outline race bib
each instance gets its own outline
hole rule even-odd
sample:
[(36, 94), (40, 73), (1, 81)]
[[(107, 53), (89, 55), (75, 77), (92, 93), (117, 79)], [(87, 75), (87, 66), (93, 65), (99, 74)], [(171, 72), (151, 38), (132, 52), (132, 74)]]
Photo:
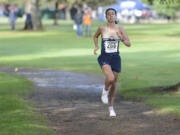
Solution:
[(113, 53), (118, 52), (118, 41), (105, 41), (104, 44), (106, 54), (107, 53)]

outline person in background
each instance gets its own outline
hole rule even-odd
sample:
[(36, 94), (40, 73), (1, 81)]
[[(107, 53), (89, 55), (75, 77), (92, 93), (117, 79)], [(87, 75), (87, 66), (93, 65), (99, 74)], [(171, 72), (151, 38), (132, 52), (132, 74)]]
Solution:
[(77, 13), (74, 17), (74, 18), (77, 28), (76, 32), (77, 36), (78, 37), (82, 37), (83, 34), (82, 29), (83, 15), (81, 10), (79, 9), (78, 9)]
[(74, 20), (74, 18), (77, 12), (77, 8), (74, 6), (72, 6), (70, 10), (71, 19)]
[(10, 9), (9, 18), (11, 27), (11, 31), (12, 29), (14, 32), (15, 28), (15, 23), (17, 18), (16, 14), (15, 9), (16, 8), (12, 7)]
[(26, 19), (25, 23), (24, 30), (32, 30), (33, 29), (32, 18), (31, 13), (26, 13)]
[(91, 18), (90, 13), (87, 9), (85, 12), (85, 14), (83, 20), (84, 24), (85, 34), (86, 37), (91, 36), (91, 26), (92, 22)]

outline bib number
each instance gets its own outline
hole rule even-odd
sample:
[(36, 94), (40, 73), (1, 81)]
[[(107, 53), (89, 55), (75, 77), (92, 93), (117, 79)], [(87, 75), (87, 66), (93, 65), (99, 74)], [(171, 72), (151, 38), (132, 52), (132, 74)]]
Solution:
[(114, 53), (118, 51), (118, 41), (105, 41), (104, 44), (106, 54), (107, 53)]

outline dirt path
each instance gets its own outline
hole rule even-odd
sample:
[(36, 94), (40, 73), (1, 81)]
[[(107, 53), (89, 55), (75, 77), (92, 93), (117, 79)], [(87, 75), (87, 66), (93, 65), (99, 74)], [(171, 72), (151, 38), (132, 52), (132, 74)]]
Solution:
[[(49, 127), (56, 131), (57, 135), (180, 135), (180, 120), (176, 119), (172, 116), (168, 115), (164, 116), (159, 116), (155, 114), (155, 110), (148, 106), (140, 103), (130, 101), (126, 101), (117, 96), (114, 106), (118, 116), (114, 119), (108, 117), (108, 113), (107, 106), (101, 103), (100, 98), (101, 89), (103, 86), (103, 78), (87, 74), (74, 73), (70, 72), (63, 71), (32, 69), (21, 69), (14, 74), (24, 76), (28, 79), (33, 81), (37, 89), (30, 94), (29, 99), (30, 100), (35, 103), (35, 107), (45, 116), (49, 122)], [(7, 68), (0, 68), (0, 72), (5, 72), (14, 73), (13, 69)]]

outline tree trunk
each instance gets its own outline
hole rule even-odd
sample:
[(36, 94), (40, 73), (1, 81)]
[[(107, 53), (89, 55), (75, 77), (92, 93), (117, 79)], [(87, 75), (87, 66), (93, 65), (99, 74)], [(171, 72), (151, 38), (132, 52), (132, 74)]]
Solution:
[(41, 18), (39, 4), (39, 0), (32, 0), (31, 3), (32, 6), (31, 7), (32, 23), (33, 25), (33, 30), (42, 30), (42, 27)]
[(58, 6), (59, 4), (57, 0), (55, 3), (55, 14), (54, 21), (54, 25), (58, 25), (59, 11), (58, 13), (59, 9), (58, 11)]
[(66, 15), (66, 20), (71, 20), (70, 13), (70, 7), (68, 5), (66, 8), (66, 13), (65, 11)]
[(32, 0), (26, 0), (25, 9), (25, 13), (30, 13), (31, 11), (31, 4)]

